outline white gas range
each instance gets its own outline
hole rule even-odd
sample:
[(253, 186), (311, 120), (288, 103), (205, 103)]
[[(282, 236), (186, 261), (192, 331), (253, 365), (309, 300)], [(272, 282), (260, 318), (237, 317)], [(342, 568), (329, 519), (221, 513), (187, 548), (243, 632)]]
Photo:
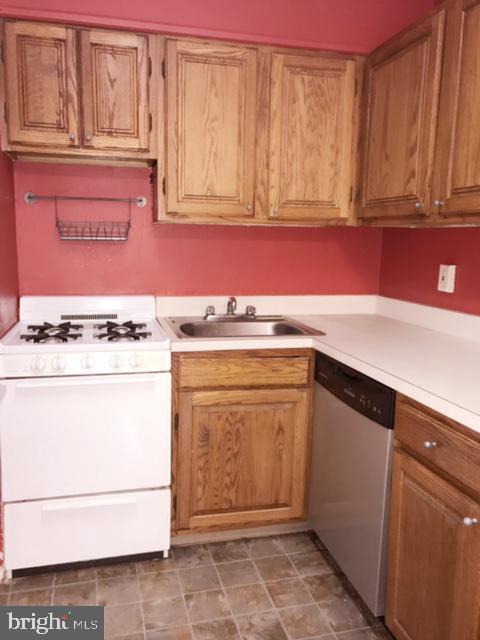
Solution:
[(160, 551), (167, 555), (170, 543), (171, 406), (170, 343), (155, 318), (154, 296), (96, 297), (68, 296), (64, 297), (23, 297), (20, 302), (20, 320), (0, 341), (0, 449), (4, 536), (4, 567), (9, 574), (16, 569), (52, 565)]

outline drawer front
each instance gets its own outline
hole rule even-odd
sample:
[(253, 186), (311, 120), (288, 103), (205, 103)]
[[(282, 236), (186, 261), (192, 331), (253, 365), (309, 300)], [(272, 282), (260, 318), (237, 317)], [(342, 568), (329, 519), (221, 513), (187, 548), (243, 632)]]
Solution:
[(9, 570), (83, 561), (166, 550), (170, 545), (170, 489), (117, 494), (110, 494), (64, 499), (6, 504), (4, 508), (4, 538), (5, 568)]
[(209, 356), (189, 355), (180, 357), (178, 378), (180, 387), (185, 388), (208, 388), (253, 386), (258, 387), (267, 386), (308, 386), (310, 379), (310, 358), (307, 354), (300, 356), (259, 357), (251, 356), (242, 357), (221, 354)]
[(424, 408), (420, 405), (400, 398), (397, 408), (395, 435), (398, 440), (425, 460), (447, 473), (463, 485), (480, 494), (480, 443), (474, 437), (470, 438), (462, 432), (464, 428), (434, 412)]

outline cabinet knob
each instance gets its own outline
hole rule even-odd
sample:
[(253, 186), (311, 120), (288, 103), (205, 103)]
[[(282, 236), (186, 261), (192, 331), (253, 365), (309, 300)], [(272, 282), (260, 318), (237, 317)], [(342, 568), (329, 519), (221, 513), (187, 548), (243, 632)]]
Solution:
[(424, 442), (424, 447), (427, 449), (433, 449), (437, 447), (437, 442), (433, 441), (428, 441), (428, 440)]
[(90, 134), (86, 134), (85, 139), (87, 142), (91, 142), (92, 138), (92, 135)]
[(76, 137), (75, 133), (70, 133), (69, 136), (70, 141), (73, 142), (75, 141)]
[(416, 208), (419, 209), (424, 207), (424, 204), (420, 202), (416, 202), (415, 205)]
[(479, 523), (477, 518), (467, 517), (466, 517), (463, 519), (463, 524), (466, 526), (473, 526)]
[(434, 205), (437, 206), (442, 206), (446, 203), (443, 200), (439, 199), (435, 200), (434, 201)]
[(253, 206), (251, 204), (247, 204), (246, 206), (246, 210), (250, 212), (253, 210)]
[(272, 212), (274, 216), (278, 216), (280, 212), (279, 208), (276, 207), (272, 209)]

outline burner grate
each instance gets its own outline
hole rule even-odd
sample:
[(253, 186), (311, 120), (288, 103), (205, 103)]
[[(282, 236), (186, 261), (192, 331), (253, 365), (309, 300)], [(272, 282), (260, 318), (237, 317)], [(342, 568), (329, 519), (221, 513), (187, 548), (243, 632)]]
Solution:
[(123, 323), (107, 322), (103, 324), (94, 325), (96, 329), (100, 330), (100, 333), (94, 334), (94, 337), (100, 340), (106, 339), (108, 341), (113, 342), (124, 341), (122, 340), (136, 341), (143, 340), (152, 335), (151, 332), (138, 330), (145, 329), (146, 324), (142, 323), (135, 323), (132, 321), (128, 321)]
[(27, 329), (33, 333), (21, 334), (20, 338), (28, 342), (37, 343), (60, 342), (66, 343), (70, 340), (76, 340), (82, 337), (82, 333), (80, 332), (83, 328), (83, 325), (75, 324), (75, 325), (70, 322), (66, 322), (56, 325), (45, 322), (40, 325), (28, 325)]

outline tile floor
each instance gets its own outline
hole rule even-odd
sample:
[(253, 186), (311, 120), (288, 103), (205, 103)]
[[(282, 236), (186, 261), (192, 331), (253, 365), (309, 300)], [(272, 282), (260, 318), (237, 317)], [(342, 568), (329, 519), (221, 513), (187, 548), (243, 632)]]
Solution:
[(105, 606), (105, 638), (124, 640), (375, 640), (391, 638), (381, 624), (370, 616), (312, 533), (297, 533), (279, 536), (173, 548), (170, 558), (105, 566), (16, 578), (9, 585), (0, 583), (0, 604), (100, 604)]

